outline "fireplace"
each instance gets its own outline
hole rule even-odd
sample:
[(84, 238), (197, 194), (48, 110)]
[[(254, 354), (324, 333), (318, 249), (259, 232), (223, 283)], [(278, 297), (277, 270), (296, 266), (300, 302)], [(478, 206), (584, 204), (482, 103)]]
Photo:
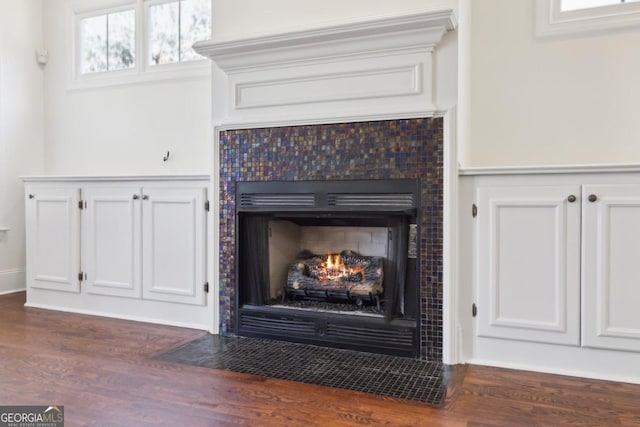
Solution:
[(238, 335), (284, 340), (413, 357), (418, 356), (418, 270), (419, 184), (417, 180), (397, 179), (393, 180), (341, 180), (274, 182), (238, 182), (236, 187), (237, 227), (237, 266), (236, 321)]
[[(440, 117), (362, 122), (225, 130), (220, 133), (220, 333), (225, 334), (252, 335), (352, 348), (438, 361), (442, 360), (443, 121)], [(319, 257), (351, 250), (359, 256), (393, 258), (393, 244), (405, 238), (407, 258), (404, 283), (404, 292), (394, 299), (391, 278), (395, 271), (383, 264), (385, 282), (379, 311), (375, 298), (358, 298), (351, 295), (329, 295), (329, 304), (343, 304), (344, 309), (309, 310), (307, 305), (319, 302), (299, 295), (287, 295), (281, 284), (287, 281), (288, 270), (304, 249)], [(253, 280), (263, 284), (252, 297), (243, 292), (247, 277), (246, 264), (242, 254), (243, 235), (262, 235), (264, 259), (258, 265), (273, 264)], [(362, 334), (373, 330), (374, 336), (365, 342), (354, 342), (352, 337), (341, 342), (329, 342), (338, 329), (342, 332), (355, 330)], [(399, 205), (361, 203), (364, 193), (400, 199)], [(296, 203), (286, 200), (285, 205), (268, 206), (264, 203), (279, 203), (283, 184)], [(269, 254), (269, 232), (281, 251)], [(292, 336), (291, 327), (305, 330), (306, 337)], [(277, 333), (264, 334), (264, 322), (270, 322), (271, 331), (284, 328)], [(301, 307), (280, 307), (283, 297)], [(343, 239), (324, 238), (328, 234), (351, 236)], [(337, 199), (329, 194), (354, 193)], [(408, 249), (414, 240), (415, 235), (414, 258)], [(343, 313), (353, 306), (357, 314)], [(335, 207), (332, 203), (345, 203), (350, 206)], [(267, 288), (263, 283), (278, 284)], [(359, 235), (369, 242), (358, 240)]]
[[(419, 249), (414, 268), (407, 268), (407, 274), (416, 273), (417, 298), (405, 298), (404, 319), (386, 313), (386, 302), (382, 329), (395, 321), (413, 322), (415, 355), (424, 360), (443, 361), (443, 185), (444, 165), (443, 108), (437, 104), (436, 89), (452, 94), (446, 79), (435, 80), (434, 55), (438, 49), (450, 50), (451, 43), (441, 46), (445, 34), (457, 28), (454, 10), (444, 9), (378, 17), (305, 30), (265, 35), (243, 39), (215, 39), (195, 44), (195, 51), (214, 60), (212, 76), (213, 118), (220, 155), (214, 161), (220, 172), (213, 182), (219, 184), (219, 267), (217, 274), (219, 330), (221, 334), (238, 334), (241, 328), (238, 324), (239, 304), (261, 308), (238, 298), (238, 225), (242, 216), (236, 208), (236, 184), (244, 182), (267, 182), (387, 180), (409, 179), (417, 181), (419, 195), (415, 218), (416, 243)], [(368, 217), (370, 224), (363, 220), (354, 226), (380, 240), (379, 230), (390, 227), (366, 209), (361, 214)], [(304, 218), (287, 214), (288, 218), (267, 218), (273, 232), (277, 226), (297, 230)], [(446, 70), (453, 55), (445, 54), (439, 68)], [(407, 303), (416, 305), (415, 320), (407, 314)], [(342, 225), (326, 221), (314, 227), (334, 228)], [(374, 249), (362, 256), (377, 256)], [(363, 301), (369, 307), (376, 301)], [(351, 249), (338, 247), (333, 252)], [(411, 224), (412, 214), (405, 217)]]

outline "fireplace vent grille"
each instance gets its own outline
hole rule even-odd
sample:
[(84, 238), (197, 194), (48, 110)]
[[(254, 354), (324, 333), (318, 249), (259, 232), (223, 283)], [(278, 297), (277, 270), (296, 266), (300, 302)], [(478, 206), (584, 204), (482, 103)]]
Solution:
[(352, 211), (369, 212), (406, 212), (416, 209), (419, 204), (419, 187), (416, 180), (406, 179), (391, 179), (386, 180), (284, 181), (272, 181), (238, 182), (236, 187), (237, 193), (237, 210), (248, 212), (316, 212), (325, 211), (348, 212)]
[(242, 193), (240, 196), (240, 207), (249, 208), (285, 207), (315, 207), (315, 195), (312, 193), (271, 193)]
[(408, 357), (415, 357), (416, 351), (416, 330), (414, 322), (408, 321), (396, 321), (388, 324), (383, 318), (364, 318), (333, 314), (306, 311), (294, 312), (266, 307), (249, 307), (240, 308), (239, 323), (239, 335), (296, 342), (302, 342), (310, 344), (342, 348)]
[(390, 193), (386, 194), (378, 193), (329, 193), (327, 199), (328, 206), (333, 207), (378, 207), (401, 208), (411, 208), (415, 207), (414, 195), (411, 193)]
[(414, 332), (411, 328), (399, 329), (370, 328), (346, 325), (334, 324), (329, 324), (327, 328), (326, 334), (330, 336), (350, 342), (358, 341), (363, 344), (368, 344), (375, 343), (381, 347), (394, 348), (400, 348), (411, 349), (413, 344), (414, 336)]
[(313, 335), (315, 330), (315, 325), (313, 321), (286, 317), (273, 317), (258, 315), (254, 315), (242, 313), (240, 317), (242, 332), (256, 333), (260, 332), (274, 334), (304, 334)]

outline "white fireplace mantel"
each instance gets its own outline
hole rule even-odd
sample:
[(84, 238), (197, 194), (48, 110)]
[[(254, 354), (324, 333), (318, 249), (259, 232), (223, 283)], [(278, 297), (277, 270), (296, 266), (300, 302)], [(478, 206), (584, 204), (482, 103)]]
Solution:
[(221, 126), (265, 123), (334, 121), (348, 119), (384, 117), (422, 117), (434, 115), (437, 111), (434, 99), (433, 53), (446, 32), (456, 29), (456, 19), (452, 10), (388, 17), (367, 21), (247, 39), (228, 41), (213, 40), (196, 43), (195, 50), (213, 60), (213, 125)]

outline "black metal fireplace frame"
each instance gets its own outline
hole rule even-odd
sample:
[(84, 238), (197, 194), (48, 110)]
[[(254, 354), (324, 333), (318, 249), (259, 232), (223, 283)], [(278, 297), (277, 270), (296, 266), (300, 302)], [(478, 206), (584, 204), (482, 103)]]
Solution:
[[(284, 181), (236, 182), (236, 248), (240, 248), (240, 216), (248, 214), (270, 214), (277, 218), (294, 216), (302, 221), (306, 218), (313, 222), (319, 218), (337, 224), (348, 223), (350, 219), (360, 225), (368, 219), (375, 222), (375, 218), (396, 215), (410, 217), (417, 227), (416, 235), (420, 237), (420, 182), (416, 179), (390, 179), (386, 180)], [(415, 303), (414, 316), (410, 318), (384, 318), (331, 313), (320, 313), (298, 310), (291, 310), (268, 306), (247, 304), (241, 298), (240, 257), (236, 256), (235, 276), (237, 286), (235, 297), (236, 335), (275, 339), (409, 357), (420, 357), (419, 333), (421, 304)], [(420, 262), (415, 262), (415, 271), (407, 272), (415, 282), (412, 287), (416, 302), (420, 300)], [(415, 247), (417, 260), (421, 259), (419, 243)]]

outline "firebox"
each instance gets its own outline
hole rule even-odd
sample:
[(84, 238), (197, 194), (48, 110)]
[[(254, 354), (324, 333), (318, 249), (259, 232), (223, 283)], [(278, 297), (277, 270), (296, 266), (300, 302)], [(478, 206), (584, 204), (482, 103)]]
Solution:
[(238, 249), (236, 260), (236, 322), (238, 335), (282, 340), (411, 357), (419, 356), (418, 322), (420, 318), (420, 242), (420, 181), (411, 179), (383, 180), (285, 181), (239, 182), (236, 188), (236, 245)]

